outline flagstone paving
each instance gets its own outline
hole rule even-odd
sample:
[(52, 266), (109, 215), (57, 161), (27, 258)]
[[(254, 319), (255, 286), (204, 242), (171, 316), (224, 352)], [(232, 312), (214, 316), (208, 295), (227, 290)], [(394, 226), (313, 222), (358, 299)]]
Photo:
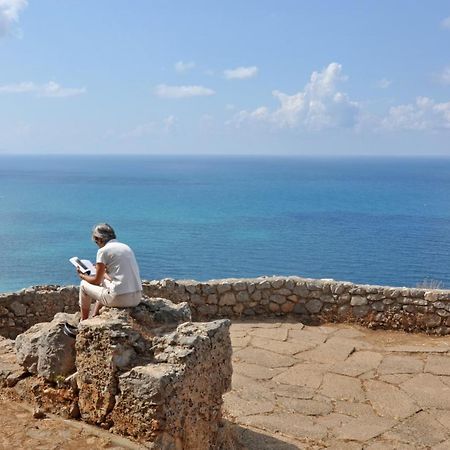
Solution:
[[(241, 427), (239, 436), (243, 445), (249, 449), (322, 449), (426, 449), (439, 450), (450, 449), (450, 337), (438, 337), (380, 330), (376, 331), (349, 325), (304, 326), (300, 323), (249, 322), (232, 324), (231, 333), (234, 350), (233, 361), (234, 370), (232, 391), (225, 395), (225, 414), (228, 419)], [(265, 447), (257, 437), (271, 434), (272, 440), (270, 446)], [(250, 435), (243, 433), (246, 429), (254, 433)]]

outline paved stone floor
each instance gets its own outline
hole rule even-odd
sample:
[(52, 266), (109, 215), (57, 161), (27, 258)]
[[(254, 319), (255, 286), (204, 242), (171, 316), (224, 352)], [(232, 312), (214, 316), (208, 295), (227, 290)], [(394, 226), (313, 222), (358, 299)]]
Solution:
[[(339, 449), (351, 450), (426, 449), (441, 450), (450, 448), (450, 337), (436, 337), (398, 332), (376, 331), (349, 325), (304, 326), (299, 323), (251, 322), (247, 323), (233, 323), (231, 330), (234, 353), (233, 390), (225, 395), (226, 434), (237, 439), (240, 445), (231, 445), (229, 450), (246, 449), (250, 450)], [(68, 422), (54, 416), (39, 420), (33, 419), (30, 411), (7, 400), (0, 400), (0, 449), (114, 449), (139, 448), (135, 444), (93, 427), (74, 421)]]
[[(357, 449), (377, 450), (386, 449), (450, 449), (450, 337), (437, 337), (380, 330), (376, 331), (349, 325), (304, 326), (299, 323), (234, 323), (231, 328), (234, 351), (233, 364), (234, 370), (232, 391), (225, 396), (226, 417), (240, 426), (241, 441), (248, 449), (313, 449), (324, 448), (352, 450)], [(263, 442), (264, 432), (272, 436), (271, 442), (264, 446)]]

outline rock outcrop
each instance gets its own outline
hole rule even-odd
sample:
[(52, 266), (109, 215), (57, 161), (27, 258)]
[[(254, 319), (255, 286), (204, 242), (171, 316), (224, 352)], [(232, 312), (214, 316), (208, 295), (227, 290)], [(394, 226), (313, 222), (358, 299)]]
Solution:
[(52, 322), (35, 325), (16, 339), (17, 358), (30, 374), (39, 376), (18, 381), (16, 389), (24, 399), (36, 399), (40, 410), (55, 412), (71, 417), (78, 417), (87, 422), (133, 438), (149, 448), (160, 449), (217, 449), (221, 421), (222, 395), (231, 388), (231, 359), (232, 349), (229, 333), (230, 321), (226, 319), (203, 323), (191, 323), (191, 311), (186, 303), (175, 304), (162, 298), (146, 299), (138, 306), (131, 308), (105, 308), (99, 316), (79, 323), (76, 339), (64, 335), (61, 324), (66, 321), (73, 322), (73, 315), (57, 314)]
[(219, 320), (207, 323), (186, 323), (179, 326), (174, 332), (154, 339), (154, 363), (133, 368), (119, 377), (119, 396), (112, 414), (114, 429), (121, 433), (137, 437), (144, 436), (146, 440), (154, 442), (155, 448), (212, 449), (217, 448), (217, 439), (221, 420), (222, 394), (231, 389), (231, 344), (229, 334), (230, 321), (226, 320)]
[(75, 344), (74, 339), (65, 335), (63, 331), (63, 326), (65, 322), (75, 325), (78, 320), (77, 314), (58, 313), (51, 322), (35, 324), (29, 329), (18, 336), (15, 341), (15, 349), (18, 362), (30, 373), (43, 377), (49, 381), (56, 381), (67, 376), (75, 371)]

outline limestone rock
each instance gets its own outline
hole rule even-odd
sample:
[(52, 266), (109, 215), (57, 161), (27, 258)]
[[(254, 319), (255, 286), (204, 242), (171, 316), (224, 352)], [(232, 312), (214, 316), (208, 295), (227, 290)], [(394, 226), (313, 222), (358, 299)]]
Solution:
[(153, 442), (156, 448), (181, 448), (185, 449), (216, 448), (221, 415), (222, 395), (231, 388), (231, 344), (229, 334), (230, 321), (225, 319), (207, 323), (187, 323), (180, 325), (173, 333), (154, 339), (155, 363), (136, 367), (120, 376), (119, 382), (119, 395), (112, 414), (115, 431)]
[(177, 304), (175, 304), (169, 300), (162, 298), (144, 298), (138, 306), (132, 308), (122, 309), (123, 312), (129, 310), (134, 318), (142, 323), (148, 325), (163, 324), (180, 323), (191, 320), (191, 312), (188, 303), (184, 302)]
[(21, 378), (27, 374), (27, 372), (22, 366), (18, 364), (15, 353), (14, 348), (14, 341), (6, 338), (0, 337), (0, 387), (10, 386), (14, 386)]
[(131, 308), (109, 308), (103, 311), (101, 315), (81, 323), (76, 342), (76, 364), (78, 372), (79, 398), (79, 405), (82, 418), (87, 422), (107, 426), (111, 425), (108, 418), (115, 402), (119, 374), (140, 363), (147, 363), (152, 357), (152, 351), (153, 339), (157, 333), (173, 329), (179, 323), (189, 320), (191, 316), (189, 307), (185, 302), (177, 305), (168, 300), (160, 298), (150, 298), (142, 301), (138, 306)]
[(25, 332), (17, 336), (15, 346), (17, 361), (30, 372), (43, 377), (50, 381), (54, 381), (60, 377), (64, 377), (75, 372), (75, 340), (69, 337), (64, 334), (62, 324), (66, 322), (76, 325), (77, 319), (75, 314), (58, 313), (51, 322), (40, 323), (33, 326)]
[(307, 310), (312, 313), (317, 313), (321, 310), (322, 306), (322, 302), (321, 301), (316, 299), (311, 299), (306, 305)]
[(106, 314), (84, 321), (81, 326), (76, 341), (76, 364), (78, 372), (77, 381), (79, 389), (79, 406), (82, 419), (93, 424), (105, 425), (109, 414), (113, 408), (117, 391), (117, 382), (118, 372), (121, 368), (126, 369), (133, 359), (137, 357), (139, 347), (144, 354), (146, 348), (152, 344), (146, 345), (145, 339), (140, 340), (140, 334), (131, 327), (129, 313), (118, 309), (108, 309)]
[(221, 296), (219, 303), (219, 305), (224, 306), (232, 306), (236, 304), (236, 298), (234, 293), (230, 292), (226, 292), (225, 294)]
[(229, 334), (230, 320), (225, 320), (203, 323), (194, 323), (183, 320), (191, 317), (184, 305), (175, 305), (165, 299), (148, 299), (137, 307), (121, 309), (112, 308), (104, 311), (100, 316), (82, 322), (76, 341), (77, 384), (79, 391), (78, 404), (81, 417), (84, 421), (111, 429), (117, 433), (129, 435), (153, 448), (163, 449), (182, 448), (188, 450), (203, 448), (215, 448), (221, 419), (222, 396), (231, 386), (232, 367), (231, 362), (232, 348)]
[(355, 295), (356, 296), (352, 296), (350, 304), (353, 306), (356, 306), (367, 305), (368, 301), (367, 298), (361, 296)]

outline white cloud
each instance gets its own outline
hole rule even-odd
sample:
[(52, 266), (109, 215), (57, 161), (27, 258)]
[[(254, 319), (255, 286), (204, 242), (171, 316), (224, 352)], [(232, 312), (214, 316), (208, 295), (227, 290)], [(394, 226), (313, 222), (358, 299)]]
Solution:
[(57, 83), (51, 81), (40, 87), (38, 87), (38, 95), (44, 97), (59, 97), (59, 98), (76, 96), (86, 93), (86, 88), (65, 88), (61, 86)]
[(199, 96), (210, 96), (215, 94), (214, 90), (201, 86), (194, 85), (186, 86), (170, 86), (163, 84), (159, 84), (155, 89), (155, 93), (158, 97), (167, 98), (185, 98)]
[(256, 66), (252, 66), (250, 67), (240, 67), (233, 69), (226, 70), (224, 71), (224, 75), (226, 79), (245, 79), (252, 78), (256, 76), (258, 72), (258, 68)]
[(446, 18), (441, 21), (441, 26), (446, 29), (450, 29), (450, 16)]
[(0, 37), (6, 36), (10, 31), (13, 24), (17, 23), (19, 19), (19, 15), (21, 12), (28, 4), (27, 0), (0, 0)]
[(165, 134), (169, 134), (173, 129), (176, 125), (176, 120), (175, 116), (171, 115), (160, 121), (153, 121), (138, 125), (130, 131), (126, 132), (121, 135), (122, 138), (139, 138), (151, 135)]
[(35, 92), (36, 88), (35, 84), (31, 82), (22, 82), (20, 83), (0, 86), (0, 93), (4, 94), (25, 93), (31, 92)]
[(382, 78), (376, 82), (376, 86), (381, 89), (387, 89), (392, 83), (392, 81), (385, 78)]
[(186, 72), (194, 68), (195, 67), (195, 63), (193, 61), (189, 62), (178, 61), (174, 66), (176, 71), (180, 73)]
[(30, 82), (24, 82), (0, 86), (0, 94), (16, 94), (33, 93), (39, 97), (59, 97), (57, 98), (70, 97), (80, 95), (86, 93), (86, 88), (65, 88), (53, 81), (40, 85)]
[(389, 130), (431, 130), (450, 129), (450, 102), (442, 103), (437, 103), (432, 99), (425, 97), (417, 97), (415, 104), (408, 104), (391, 107), (387, 116), (382, 121), (382, 127)]
[(232, 122), (237, 126), (241, 126), (246, 122), (262, 122), (269, 123), (276, 128), (301, 128), (309, 130), (318, 130), (337, 127), (353, 127), (357, 123), (360, 107), (358, 103), (350, 100), (346, 94), (337, 90), (337, 83), (347, 79), (341, 74), (342, 68), (340, 64), (331, 63), (321, 72), (313, 72), (303, 91), (290, 95), (276, 90), (271, 93), (280, 103), (278, 108), (271, 112), (266, 106), (262, 106), (252, 111), (241, 111), (237, 113)]
[(270, 121), (271, 117), (269, 111), (267, 107), (262, 106), (252, 111), (248, 111), (244, 110), (240, 111), (236, 114), (231, 122), (227, 122), (229, 123), (235, 124), (238, 128), (245, 124), (245, 123), (252, 122)]

